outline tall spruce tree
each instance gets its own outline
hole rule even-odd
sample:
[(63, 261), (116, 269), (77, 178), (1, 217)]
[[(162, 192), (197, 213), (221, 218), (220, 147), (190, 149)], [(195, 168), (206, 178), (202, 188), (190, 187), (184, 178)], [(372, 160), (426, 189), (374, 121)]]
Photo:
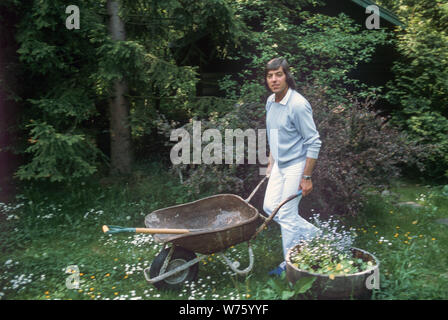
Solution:
[[(128, 87), (125, 79), (118, 79), (113, 81), (113, 91), (111, 95), (109, 103), (110, 117), (110, 130), (111, 152), (111, 174), (129, 174), (131, 171), (132, 157), (131, 138), (131, 134), (129, 122), (129, 104), (125, 96), (128, 92)], [(110, 16), (109, 29), (112, 40), (117, 41), (126, 41), (125, 25), (119, 15), (119, 2), (115, 0), (109, 0), (107, 3), (107, 9)]]
[[(235, 45), (240, 31), (231, 10), (224, 0), (205, 1), (179, 0), (156, 1), (152, 0), (131, 1), (83, 0), (74, 0), (69, 3), (78, 7), (80, 14), (80, 29), (66, 28), (67, 2), (60, 0), (25, 1), (7, 0), (7, 4), (13, 12), (20, 13), (15, 37), (18, 44), (17, 53), (22, 73), (16, 75), (21, 86), (20, 101), (23, 111), (20, 115), (20, 133), (22, 138), (17, 147), (24, 157), (24, 163), (15, 174), (21, 179), (67, 182), (92, 175), (105, 165), (110, 164), (110, 173), (128, 173), (132, 162), (131, 141), (138, 142), (157, 131), (160, 118), (187, 120), (194, 114), (196, 100), (197, 66), (194, 61), (179, 62), (176, 56), (176, 44), (181, 44), (180, 51), (186, 49), (192, 57), (199, 48), (194, 43), (183, 45), (190, 37), (200, 33), (208, 35), (215, 55), (223, 54)], [(124, 25), (128, 26), (125, 38), (120, 38), (116, 33), (124, 35)], [(112, 137), (104, 139), (107, 134)]]

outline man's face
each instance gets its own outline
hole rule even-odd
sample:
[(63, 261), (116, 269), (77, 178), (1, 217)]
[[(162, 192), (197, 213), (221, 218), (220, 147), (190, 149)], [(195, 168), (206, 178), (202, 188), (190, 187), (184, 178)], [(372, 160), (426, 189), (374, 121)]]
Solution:
[(270, 90), (274, 93), (281, 93), (287, 90), (288, 86), (286, 80), (286, 75), (284, 72), (282, 67), (277, 68), (279, 69), (268, 71), (267, 76), (267, 83)]

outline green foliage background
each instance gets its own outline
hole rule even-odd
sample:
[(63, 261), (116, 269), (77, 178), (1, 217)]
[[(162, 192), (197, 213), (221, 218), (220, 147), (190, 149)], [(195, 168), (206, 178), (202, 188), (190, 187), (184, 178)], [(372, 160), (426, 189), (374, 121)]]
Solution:
[(448, 177), (448, 35), (448, 2), (440, 0), (431, 1), (425, 0), (377, 1), (393, 10), (407, 25), (403, 28), (397, 28), (395, 45), (401, 56), (400, 60), (396, 61), (393, 68), (395, 79), (388, 84), (387, 99), (398, 107), (393, 116), (393, 122), (401, 128), (410, 133), (411, 137), (420, 143), (429, 146), (426, 158), (426, 164), (428, 168), (426, 176), (440, 180), (442, 176)]
[[(109, 99), (113, 93), (113, 80), (125, 80), (129, 86), (130, 122), (135, 154), (139, 160), (157, 149), (168, 162), (169, 150), (162, 132), (188, 123), (193, 119), (208, 120), (213, 117), (216, 126), (226, 121), (231, 128), (242, 124), (228, 119), (241, 103), (259, 104), (262, 109), (267, 93), (263, 86), (263, 66), (273, 56), (282, 56), (288, 59), (299, 87), (311, 83), (325, 89), (335, 106), (349, 104), (349, 93), (361, 98), (376, 97), (380, 93), (397, 107), (392, 116), (393, 124), (408, 132), (412, 139), (428, 147), (420, 156), (429, 168), (437, 164), (437, 169), (427, 171), (429, 175), (440, 176), (448, 172), (447, 106), (448, 80), (447, 60), (447, 5), (442, 1), (411, 0), (377, 1), (395, 12), (406, 22), (406, 28), (396, 30), (396, 34), (382, 30), (372, 33), (343, 14), (336, 17), (312, 13), (308, 9), (326, 3), (321, 0), (279, 0), (273, 1), (251, 0), (239, 1), (215, 0), (121, 1), (121, 16), (126, 26), (126, 41), (113, 41), (108, 34), (106, 0), (71, 1), (81, 10), (81, 29), (68, 31), (65, 26), (67, 4), (62, 0), (46, 1), (23, 1), (9, 0), (1, 3), (19, 17), (16, 32), (20, 65), (21, 92), (15, 97), (24, 108), (19, 125), (23, 139), (15, 150), (25, 156), (25, 162), (16, 173), (19, 178), (68, 182), (100, 172), (108, 167)], [(377, 46), (394, 45), (402, 57), (394, 64), (395, 79), (383, 88), (371, 88), (348, 75), (361, 64), (371, 61)], [(202, 68), (213, 61), (234, 61), (239, 67), (237, 72), (228, 72), (220, 81), (221, 97), (196, 96)], [(262, 116), (255, 114), (246, 124), (259, 121)], [(206, 51), (199, 43), (207, 40)]]

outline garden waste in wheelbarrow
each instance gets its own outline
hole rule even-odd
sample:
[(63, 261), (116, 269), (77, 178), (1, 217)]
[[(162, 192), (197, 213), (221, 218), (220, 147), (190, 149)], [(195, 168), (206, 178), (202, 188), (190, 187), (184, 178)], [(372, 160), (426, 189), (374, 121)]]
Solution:
[[(155, 241), (166, 245), (157, 256), (149, 268), (144, 269), (144, 274), (147, 281), (153, 284), (159, 289), (164, 288), (174, 289), (179, 287), (186, 281), (191, 281), (196, 278), (198, 271), (198, 262), (207, 257), (208, 254), (217, 253), (234, 272), (240, 274), (247, 274), (252, 270), (254, 258), (250, 243), (266, 226), (273, 218), (281, 207), (287, 202), (300, 195), (301, 191), (289, 197), (280, 204), (268, 219), (262, 216), (255, 207), (248, 203), (266, 178), (266, 176), (256, 187), (247, 199), (243, 199), (239, 196), (232, 194), (220, 194), (184, 204), (157, 210), (145, 216), (145, 228), (125, 228), (117, 226), (103, 226), (103, 231), (107, 233), (130, 232), (154, 234)], [(239, 262), (231, 262), (224, 253), (227, 248), (246, 241), (248, 242), (249, 258), (249, 266), (243, 270), (239, 270)], [(171, 243), (171, 247), (166, 246)]]

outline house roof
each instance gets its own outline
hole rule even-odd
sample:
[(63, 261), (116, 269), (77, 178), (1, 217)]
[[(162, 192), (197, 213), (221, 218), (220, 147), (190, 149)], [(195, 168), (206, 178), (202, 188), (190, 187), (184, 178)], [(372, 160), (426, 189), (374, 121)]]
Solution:
[(399, 26), (404, 27), (405, 25), (399, 19), (395, 14), (383, 7), (379, 6), (372, 1), (368, 0), (350, 0), (353, 2), (365, 8), (366, 8), (371, 5), (377, 5), (380, 10), (380, 17), (384, 19), (397, 26)]

